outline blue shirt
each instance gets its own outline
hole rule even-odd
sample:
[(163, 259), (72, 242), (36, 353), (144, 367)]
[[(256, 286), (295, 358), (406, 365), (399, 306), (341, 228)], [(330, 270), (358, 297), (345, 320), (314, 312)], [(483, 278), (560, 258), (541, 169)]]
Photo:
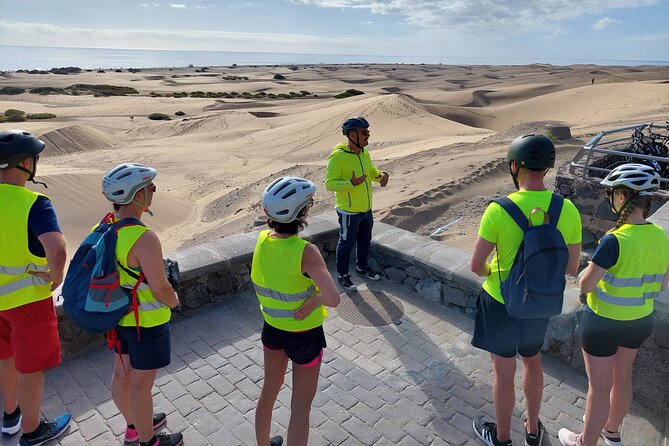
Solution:
[(606, 234), (600, 241), (593, 255), (592, 262), (598, 266), (607, 270), (617, 263), (620, 249), (618, 240), (614, 234)]
[(44, 248), (38, 238), (42, 234), (50, 232), (62, 232), (60, 227), (51, 201), (47, 197), (39, 196), (30, 209), (28, 220), (28, 244), (29, 250), (34, 256), (42, 257), (46, 256)]

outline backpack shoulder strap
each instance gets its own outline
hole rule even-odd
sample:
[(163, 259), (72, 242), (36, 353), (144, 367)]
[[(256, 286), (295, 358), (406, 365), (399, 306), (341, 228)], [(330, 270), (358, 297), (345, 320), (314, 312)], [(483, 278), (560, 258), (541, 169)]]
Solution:
[(549, 220), (549, 224), (554, 227), (556, 227), (563, 207), (564, 199), (561, 195), (553, 193), (551, 199), (548, 211)]
[[(134, 218), (125, 218), (113, 223), (117, 231), (124, 227), (136, 225), (145, 226), (141, 220)], [(131, 277), (139, 282), (145, 281), (143, 274), (139, 274), (131, 269), (124, 267), (121, 263), (117, 261), (117, 265), (127, 273)], [(142, 280), (139, 280), (141, 276)]]
[(525, 216), (521, 210), (510, 198), (507, 197), (493, 198), (490, 202), (494, 202), (500, 205), (513, 219), (523, 232), (527, 231), (528, 227), (528, 220)]

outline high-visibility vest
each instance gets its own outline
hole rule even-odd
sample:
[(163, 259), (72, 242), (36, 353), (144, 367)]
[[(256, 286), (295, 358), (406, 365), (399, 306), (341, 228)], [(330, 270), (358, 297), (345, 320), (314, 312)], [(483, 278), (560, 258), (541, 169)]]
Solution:
[(28, 237), (28, 217), (32, 206), (41, 194), (32, 191), (22, 186), (6, 184), (0, 184), (0, 310), (7, 310), (43, 300), (52, 297), (51, 284), (38, 277), (29, 273), (30, 271), (47, 272), (48, 266), (46, 258), (33, 255), (29, 250)]
[(662, 228), (653, 224), (645, 224), (641, 225), (625, 224), (612, 233), (619, 242), (619, 254), (617, 263), (608, 269), (593, 291), (588, 293), (587, 302), (589, 307), (597, 314), (603, 317), (622, 321), (639, 319), (652, 313), (655, 298), (661, 290), (661, 284), (669, 263), (669, 239)]
[(316, 307), (309, 316), (302, 320), (296, 320), (293, 316), (294, 312), (304, 303), (307, 298), (318, 292), (315, 282), (302, 274), (302, 260), (303, 252), (308, 242), (296, 236), (285, 238), (275, 238), (269, 236), (270, 230), (260, 231), (254, 251), (251, 272), (251, 276), (262, 314), (266, 322), (273, 327), (287, 331), (305, 331), (322, 325), (323, 317), (322, 306)]
[[(161, 325), (167, 323), (171, 317), (171, 311), (169, 307), (156, 300), (151, 291), (146, 283), (141, 283), (137, 292), (139, 307), (138, 311), (139, 319), (139, 326), (147, 328)], [(128, 264), (127, 259), (129, 252), (137, 241), (144, 233), (150, 229), (144, 226), (136, 225), (128, 225), (119, 229), (118, 234), (118, 239), (116, 247), (116, 257), (120, 264), (125, 268), (132, 269)], [(129, 275), (123, 268), (118, 268), (120, 284), (128, 288), (132, 288), (136, 284), (137, 280)], [(118, 325), (129, 327), (134, 327), (137, 325), (134, 312), (131, 312), (123, 317)], [(137, 275), (141, 272), (137, 270)]]

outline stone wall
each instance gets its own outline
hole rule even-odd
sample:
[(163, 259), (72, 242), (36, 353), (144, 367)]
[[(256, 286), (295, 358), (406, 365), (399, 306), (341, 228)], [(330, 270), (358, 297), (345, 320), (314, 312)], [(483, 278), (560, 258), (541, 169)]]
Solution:
[[(453, 307), (454, 311), (464, 311), (473, 316), (476, 299), (484, 281), (469, 270), (469, 254), (428, 238), (382, 223), (375, 223), (370, 259), (370, 266), (382, 272), (385, 280), (401, 283), (423, 298)], [(197, 308), (224, 300), (229, 296), (251, 286), (250, 268), (257, 232), (223, 238), (217, 241), (191, 247), (166, 255), (180, 264), (181, 283), (176, 287), (183, 305), (174, 313), (175, 317), (182, 317)], [(665, 297), (656, 303), (657, 308), (654, 334), (641, 349), (635, 367), (635, 390), (637, 396), (663, 406), (669, 406), (669, 331), (669, 306), (665, 292)], [(577, 368), (583, 369), (583, 364), (578, 324), (582, 312), (578, 299), (578, 289), (566, 289), (562, 314), (551, 319), (543, 350), (548, 353), (559, 356)], [(311, 218), (302, 236), (318, 246), (326, 259), (334, 256), (338, 235), (337, 216), (331, 213)], [(103, 343), (102, 337), (89, 335), (76, 329), (62, 313), (62, 309), (58, 308), (62, 345), (65, 354), (78, 353), (88, 346)], [(669, 208), (665, 206), (654, 215), (655, 222), (669, 229)]]

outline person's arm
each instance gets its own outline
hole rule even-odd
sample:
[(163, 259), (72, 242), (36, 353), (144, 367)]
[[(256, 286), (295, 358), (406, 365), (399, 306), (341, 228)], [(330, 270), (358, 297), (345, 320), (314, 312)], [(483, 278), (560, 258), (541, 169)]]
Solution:
[(566, 272), (566, 274), (573, 275), (577, 275), (580, 262), (581, 242), (576, 244), (571, 244), (567, 245), (568, 250), (569, 254), (568, 262)]
[(579, 282), (580, 292), (584, 294), (588, 293), (594, 290), (596, 285), (603, 277), (607, 270), (591, 261), (586, 268), (579, 277)]
[(336, 307), (340, 301), (340, 297), (331, 275), (328, 270), (320, 252), (316, 246), (312, 244), (305, 245), (302, 260), (302, 271), (310, 276), (319, 288), (320, 292), (311, 296), (304, 302), (302, 306), (295, 311), (294, 315), (295, 319), (301, 320), (307, 317), (317, 308), (321, 305), (332, 307)]
[(44, 280), (52, 283), (51, 290), (55, 290), (62, 282), (64, 277), (65, 264), (67, 259), (66, 243), (63, 234), (60, 232), (51, 231), (42, 234), (37, 237), (44, 249), (49, 269), (49, 272), (31, 272), (31, 274), (41, 277)]
[(132, 256), (137, 261), (146, 279), (148, 285), (154, 297), (163, 304), (172, 308), (176, 307), (179, 303), (178, 298), (172, 287), (165, 276), (161, 244), (156, 234), (152, 231), (146, 231), (137, 241), (131, 250), (128, 256), (128, 261)]
[(490, 273), (491, 267), (487, 260), (489, 256), (495, 247), (495, 244), (491, 243), (480, 236), (477, 236), (474, 249), (470, 263), (470, 270), (481, 277), (487, 277)]
[(348, 175), (348, 172), (342, 173), (342, 160), (337, 157), (331, 157), (328, 161), (325, 176), (325, 181), (326, 189), (331, 192), (342, 191), (352, 191), (356, 185), (361, 183), (361, 181), (354, 185), (354, 183), (357, 179), (353, 173), (352, 177)]

